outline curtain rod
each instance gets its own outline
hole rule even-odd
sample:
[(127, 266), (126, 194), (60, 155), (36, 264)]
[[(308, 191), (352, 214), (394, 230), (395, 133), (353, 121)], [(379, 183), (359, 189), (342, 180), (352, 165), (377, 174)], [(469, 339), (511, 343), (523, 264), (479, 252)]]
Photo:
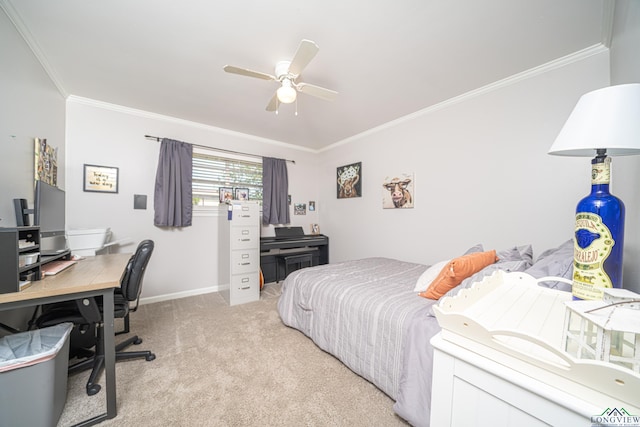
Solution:
[[(247, 153), (240, 152), (231, 150), (216, 148), (207, 146), (195, 144), (189, 144), (199, 148), (230, 153), (235, 154), (249, 156), (253, 157), (262, 158), (263, 156)], [(145, 134), (145, 138), (155, 140), (159, 142), (163, 139), (156, 136), (146, 135)], [(295, 160), (284, 159), (288, 162), (295, 164)]]

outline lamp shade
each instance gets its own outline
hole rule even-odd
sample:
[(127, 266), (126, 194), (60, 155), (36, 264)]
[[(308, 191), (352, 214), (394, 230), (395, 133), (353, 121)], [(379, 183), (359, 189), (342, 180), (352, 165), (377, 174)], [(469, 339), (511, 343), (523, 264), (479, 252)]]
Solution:
[(587, 93), (581, 97), (550, 149), (549, 154), (565, 156), (580, 156), (593, 157), (596, 149), (606, 149), (609, 156), (619, 156), (640, 154), (640, 84), (626, 84), (603, 88)]

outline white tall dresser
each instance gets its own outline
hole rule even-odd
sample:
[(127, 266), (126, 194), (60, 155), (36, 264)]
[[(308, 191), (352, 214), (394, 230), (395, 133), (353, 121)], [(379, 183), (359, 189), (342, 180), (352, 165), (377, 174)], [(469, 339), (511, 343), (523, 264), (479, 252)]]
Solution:
[(259, 300), (260, 294), (260, 280), (259, 276), (260, 266), (260, 211), (258, 202), (235, 202), (229, 205), (220, 204), (219, 227), (219, 283), (223, 285), (229, 284), (228, 288), (223, 289), (221, 293), (230, 305), (241, 304)]

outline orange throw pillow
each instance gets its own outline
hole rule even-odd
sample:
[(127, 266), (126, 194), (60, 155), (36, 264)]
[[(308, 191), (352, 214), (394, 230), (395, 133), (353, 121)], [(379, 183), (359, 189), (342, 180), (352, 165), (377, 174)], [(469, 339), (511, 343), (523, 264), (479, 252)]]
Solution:
[(444, 267), (436, 278), (429, 286), (426, 291), (419, 293), (420, 296), (431, 299), (437, 300), (443, 296), (444, 294), (458, 285), (465, 279), (481, 270), (485, 267), (498, 261), (495, 250), (473, 253), (456, 258), (452, 260)]

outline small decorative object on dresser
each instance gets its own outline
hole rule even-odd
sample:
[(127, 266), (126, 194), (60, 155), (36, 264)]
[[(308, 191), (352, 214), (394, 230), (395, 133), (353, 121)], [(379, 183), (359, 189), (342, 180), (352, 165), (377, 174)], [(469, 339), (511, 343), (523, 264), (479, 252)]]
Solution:
[(614, 363), (628, 368), (640, 374), (640, 295), (625, 289), (604, 289), (604, 300), (584, 301), (570, 301), (565, 303), (567, 307), (563, 339), (564, 348), (570, 354), (580, 359), (588, 359)]

